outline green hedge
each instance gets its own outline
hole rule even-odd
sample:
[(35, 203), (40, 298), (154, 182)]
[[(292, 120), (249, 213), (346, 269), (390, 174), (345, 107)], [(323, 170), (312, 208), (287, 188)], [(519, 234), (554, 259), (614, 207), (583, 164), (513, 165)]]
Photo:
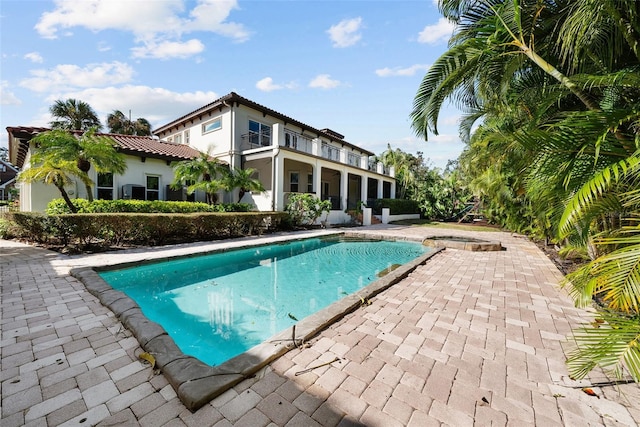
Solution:
[(413, 200), (401, 199), (378, 199), (374, 201), (373, 212), (379, 216), (382, 212), (382, 208), (390, 208), (390, 215), (415, 214), (421, 213), (421, 211), (418, 202)]
[[(116, 200), (94, 200), (92, 203), (85, 199), (74, 199), (72, 202), (77, 209), (78, 213), (184, 213), (207, 212), (248, 212), (252, 210), (252, 205), (244, 203), (235, 203), (210, 205), (206, 203), (196, 202), (172, 201), (158, 201), (126, 200), (122, 199)], [(71, 213), (63, 199), (55, 199), (47, 204), (46, 213), (50, 215), (67, 214)]]
[(282, 212), (199, 213), (182, 214), (110, 213), (47, 215), (28, 212), (7, 213), (7, 218), (15, 225), (15, 236), (39, 243), (69, 246), (74, 245), (85, 248), (92, 244), (106, 247), (128, 245), (137, 245), (152, 246), (165, 244), (215, 240), (225, 238), (259, 234), (265, 231), (278, 230), (287, 223), (288, 215)]

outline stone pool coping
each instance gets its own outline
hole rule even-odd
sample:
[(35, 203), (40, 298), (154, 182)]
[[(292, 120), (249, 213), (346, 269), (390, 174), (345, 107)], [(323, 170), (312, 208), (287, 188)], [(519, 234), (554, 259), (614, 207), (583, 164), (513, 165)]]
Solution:
[[(183, 353), (161, 325), (146, 318), (137, 303), (124, 293), (114, 289), (99, 276), (98, 271), (102, 271), (177, 258), (182, 258), (259, 246), (269, 243), (256, 242), (237, 247), (199, 252), (187, 255), (113, 264), (104, 266), (75, 268), (71, 270), (71, 275), (84, 283), (88, 291), (99, 299), (102, 304), (111, 310), (127, 329), (131, 331), (144, 351), (154, 355), (157, 368), (161, 370), (176, 392), (179, 398), (189, 410), (195, 411), (228, 389), (254, 374), (263, 367), (303, 342), (308, 340), (339, 319), (361, 306), (364, 302), (408, 276), (412, 271), (445, 248), (436, 248), (397, 268), (353, 294), (347, 296), (325, 308), (299, 321), (293, 327), (273, 336), (268, 340), (217, 366), (210, 366), (193, 357)], [(334, 234), (352, 237), (377, 238), (387, 240), (413, 240), (420, 243), (421, 239), (397, 239), (382, 235), (378, 236), (353, 232)], [(305, 238), (294, 238), (289, 240), (301, 240)]]

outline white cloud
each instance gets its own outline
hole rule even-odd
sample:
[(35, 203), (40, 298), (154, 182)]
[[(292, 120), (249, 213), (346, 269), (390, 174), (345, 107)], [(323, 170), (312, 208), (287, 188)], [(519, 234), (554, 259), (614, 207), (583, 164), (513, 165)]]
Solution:
[(204, 44), (199, 40), (195, 39), (184, 42), (172, 41), (165, 41), (158, 43), (147, 43), (142, 47), (136, 47), (131, 49), (133, 58), (153, 58), (157, 59), (186, 58), (201, 53), (205, 48)]
[(271, 77), (266, 77), (256, 82), (256, 88), (262, 91), (267, 92), (284, 89), (293, 89), (297, 86), (295, 82), (291, 82), (283, 84), (276, 84)]
[(392, 68), (386, 67), (375, 71), (376, 74), (381, 77), (400, 76), (411, 76), (415, 75), (418, 71), (427, 71), (430, 67), (430, 65), (424, 64), (415, 64), (409, 67), (405, 68), (396, 67)]
[(153, 127), (161, 126), (172, 120), (211, 102), (219, 98), (217, 93), (210, 91), (185, 92), (181, 93), (162, 88), (145, 86), (127, 85), (120, 87), (93, 88), (78, 91), (53, 94), (47, 98), (46, 102), (50, 105), (58, 99), (66, 99), (70, 98), (79, 99), (89, 104), (101, 117), (102, 123), (106, 124), (106, 116), (117, 109), (127, 114), (130, 109), (132, 118), (144, 118), (150, 121)]
[(102, 86), (125, 83), (129, 82), (132, 78), (134, 71), (129, 65), (116, 61), (111, 63), (106, 63), (90, 64), (83, 68), (72, 64), (65, 64), (59, 65), (52, 69), (38, 69), (30, 71), (31, 77), (25, 78), (20, 82), (20, 86), (24, 87), (36, 92), (44, 92), (64, 90), (68, 90), (78, 88)]
[(0, 84), (0, 105), (18, 105), (22, 104), (21, 100), (11, 91), (9, 89), (9, 83), (6, 81), (2, 81)]
[(359, 18), (346, 19), (331, 27), (327, 30), (334, 47), (342, 48), (351, 46), (358, 42), (361, 38), (360, 31), (362, 27), (362, 17), (357, 17)]
[(337, 87), (341, 85), (341, 81), (331, 79), (329, 74), (321, 74), (312, 79), (309, 84), (309, 87), (313, 88), (328, 89), (332, 89)]
[(421, 43), (433, 44), (444, 41), (448, 41), (452, 35), (455, 28), (455, 25), (445, 18), (440, 18), (436, 24), (427, 26), (419, 33), (418, 40)]
[[(34, 29), (44, 38), (57, 38), (61, 32), (77, 27), (85, 28), (95, 32), (110, 29), (133, 33), (137, 43), (142, 43), (146, 46), (164, 46), (169, 55), (177, 56), (168, 42), (183, 43), (180, 39), (183, 34), (200, 31), (215, 33), (239, 42), (246, 41), (250, 36), (250, 32), (241, 24), (226, 21), (232, 10), (237, 9), (237, 1), (199, 0), (193, 9), (185, 12), (185, 4), (189, 4), (182, 0), (149, 1), (145, 0), (56, 0), (54, 10), (43, 14)], [(194, 40), (190, 40), (186, 46), (192, 48), (183, 57), (196, 52)], [(142, 57), (163, 57), (159, 55), (146, 55)], [(150, 50), (143, 46), (142, 51)]]
[(43, 59), (41, 55), (37, 52), (31, 52), (24, 55), (25, 60), (26, 59), (29, 60), (34, 63), (42, 63), (43, 61)]
[(449, 126), (458, 126), (462, 117), (461, 115), (449, 115), (451, 116), (446, 116), (440, 119), (439, 121), (442, 125)]

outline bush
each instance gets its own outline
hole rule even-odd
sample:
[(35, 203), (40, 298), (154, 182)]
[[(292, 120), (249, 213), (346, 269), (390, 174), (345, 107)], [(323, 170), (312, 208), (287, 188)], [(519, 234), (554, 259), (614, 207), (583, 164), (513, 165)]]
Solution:
[(308, 193), (294, 193), (291, 194), (285, 210), (289, 215), (294, 226), (303, 225), (313, 225), (317, 219), (321, 217), (324, 212), (328, 213), (331, 209), (331, 202), (327, 200), (323, 201)]
[(287, 214), (280, 212), (244, 212), (240, 213), (220, 212), (188, 213), (189, 214), (105, 213), (46, 215), (28, 212), (8, 213), (8, 219), (16, 224), (17, 236), (40, 243), (57, 244), (66, 246), (73, 245), (85, 248), (92, 244), (106, 247), (126, 245), (139, 245), (152, 246), (170, 243), (179, 243), (211, 240), (256, 234), (260, 234), (265, 230), (279, 230), (286, 221)]
[(382, 208), (390, 208), (390, 215), (415, 214), (421, 213), (419, 205), (416, 201), (412, 200), (402, 199), (377, 199), (374, 203), (373, 210), (375, 214), (380, 215), (382, 212)]
[[(114, 200), (94, 200), (92, 203), (85, 199), (75, 199), (72, 201), (79, 213), (184, 213), (207, 212), (248, 212), (252, 210), (252, 205), (244, 203), (236, 203), (211, 205), (200, 202), (168, 201), (158, 201), (126, 200), (122, 199)], [(50, 215), (67, 214), (71, 213), (63, 199), (53, 199), (47, 206), (46, 213)]]

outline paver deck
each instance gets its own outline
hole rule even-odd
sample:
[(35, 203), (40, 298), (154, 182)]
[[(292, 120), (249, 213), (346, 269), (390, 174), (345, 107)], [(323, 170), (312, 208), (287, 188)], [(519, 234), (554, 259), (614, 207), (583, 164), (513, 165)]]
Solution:
[[(178, 255), (225, 246), (243, 245), (246, 239), (222, 242), (79, 256), (67, 256), (9, 241), (0, 241), (1, 373), (2, 387), (1, 426), (120, 425), (165, 426), (330, 426), (334, 425), (403, 426), (529, 425), (544, 426), (626, 426), (640, 423), (640, 389), (635, 385), (593, 387), (598, 397), (586, 395), (580, 388), (607, 379), (599, 372), (580, 382), (569, 380), (564, 364), (566, 339), (572, 328), (590, 321), (593, 312), (575, 308), (566, 293), (557, 287), (562, 275), (536, 246), (524, 237), (501, 232), (480, 233), (456, 231), (456, 235), (499, 241), (506, 250), (499, 252), (474, 252), (451, 249), (439, 253), (400, 282), (373, 298), (371, 303), (345, 316), (305, 345), (290, 352), (193, 413), (184, 407), (162, 374), (156, 374), (136, 357), (142, 351), (130, 332), (69, 273), (71, 268)], [(377, 235), (424, 237), (441, 233), (431, 228), (380, 225), (356, 230)]]

